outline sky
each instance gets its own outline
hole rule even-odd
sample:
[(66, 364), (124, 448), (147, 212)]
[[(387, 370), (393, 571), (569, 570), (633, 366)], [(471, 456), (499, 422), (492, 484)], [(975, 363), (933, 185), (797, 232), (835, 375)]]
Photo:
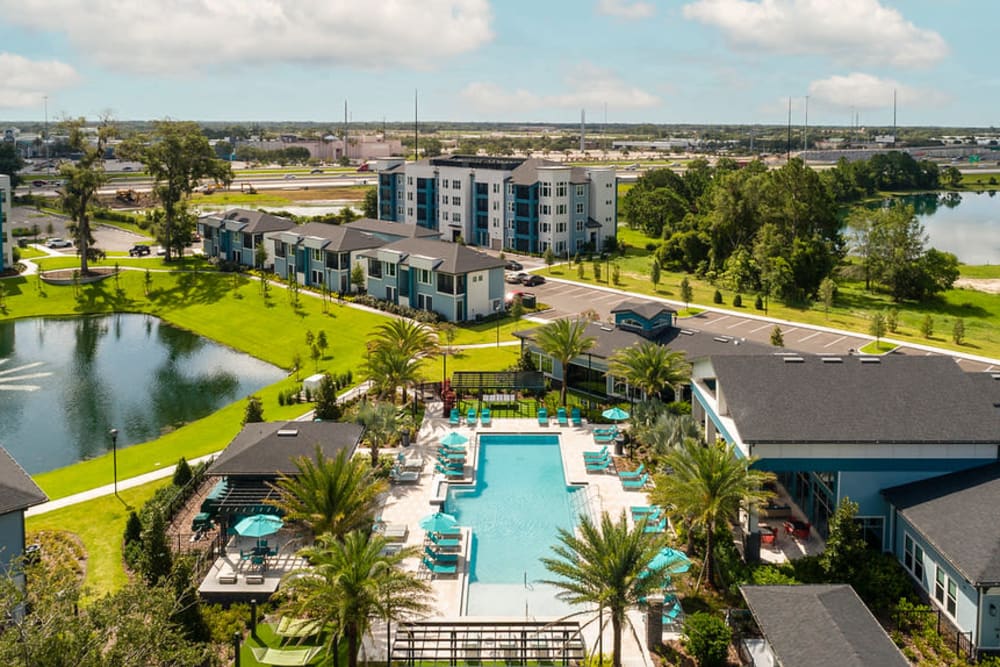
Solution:
[(273, 120), (342, 122), (346, 99), (350, 121), (410, 121), (414, 115), (414, 93), (418, 91), (421, 120), (577, 123), (583, 109), (590, 123), (785, 124), (791, 99), (793, 123), (816, 125), (892, 126), (895, 89), (898, 125), (1000, 126), (1000, 82), (994, 45), (1000, 30), (1000, 2), (989, 0), (503, 0), (0, 0), (0, 124), (17, 121), (110, 114), (116, 119)]

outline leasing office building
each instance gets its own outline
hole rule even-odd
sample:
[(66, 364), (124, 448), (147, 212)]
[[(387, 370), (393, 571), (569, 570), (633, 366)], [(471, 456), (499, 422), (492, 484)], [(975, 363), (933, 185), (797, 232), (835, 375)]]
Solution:
[(567, 256), (586, 249), (601, 250), (607, 238), (616, 235), (617, 203), (616, 175), (613, 167), (578, 167), (532, 158), (460, 156), (448, 156), (428, 159), (409, 164), (401, 163), (380, 172), (378, 190), (379, 218), (440, 231), (442, 239), (452, 241), (461, 239), (471, 244), (497, 250), (505, 249), (528, 253), (543, 253), (550, 248), (558, 256)]

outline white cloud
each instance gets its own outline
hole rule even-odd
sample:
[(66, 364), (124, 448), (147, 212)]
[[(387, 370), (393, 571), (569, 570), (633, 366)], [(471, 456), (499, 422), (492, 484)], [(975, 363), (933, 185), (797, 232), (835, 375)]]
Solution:
[(568, 108), (572, 109), (602, 107), (605, 103), (615, 109), (634, 109), (654, 107), (662, 102), (659, 98), (622, 80), (611, 71), (584, 64), (568, 74), (565, 78), (566, 88), (565, 92), (543, 95), (522, 89), (510, 91), (491, 83), (477, 82), (470, 83), (461, 93), (462, 97), (480, 111), (525, 111), (550, 108)]
[(597, 7), (598, 12), (601, 14), (632, 20), (637, 20), (652, 17), (655, 12), (655, 7), (650, 3), (637, 0), (598, 0)]
[(886, 79), (859, 72), (853, 72), (846, 75), (835, 75), (824, 79), (811, 82), (809, 86), (810, 97), (820, 103), (832, 108), (843, 109), (853, 108), (860, 109), (891, 109), (893, 90), (896, 91), (898, 105), (905, 107), (936, 107), (945, 104), (948, 100), (947, 96), (936, 90), (909, 86), (892, 79)]
[(0, 52), (0, 70), (3, 74), (0, 84), (0, 108), (17, 108), (42, 107), (44, 96), (72, 85), (78, 82), (79, 76), (73, 67), (58, 61), (34, 61), (17, 54), (6, 52)]
[(377, 68), (387, 66), (429, 67), (439, 60), (476, 49), (492, 39), (492, 13), (487, 0), (384, 0), (377, 2), (358, 0), (144, 0), (137, 2), (98, 0), (82, 3), (75, 0), (0, 0), (0, 9), (6, 21), (42, 31), (61, 31), (78, 50), (109, 68), (144, 73), (196, 73), (216, 65), (261, 65), (271, 63), (309, 63)]
[(936, 31), (916, 27), (895, 9), (885, 7), (877, 0), (696, 0), (683, 7), (684, 17), (719, 28), (735, 48), (793, 55), (822, 55), (849, 66), (878, 64), (905, 67), (925, 67), (937, 63), (948, 54), (948, 45)]

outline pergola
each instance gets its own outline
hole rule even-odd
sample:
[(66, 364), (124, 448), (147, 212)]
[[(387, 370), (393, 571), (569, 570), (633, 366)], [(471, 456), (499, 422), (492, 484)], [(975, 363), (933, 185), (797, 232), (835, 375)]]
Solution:
[(565, 621), (548, 622), (530, 621), (487, 622), (423, 621), (403, 624), (397, 630), (391, 652), (391, 661), (412, 666), (422, 663), (487, 665), (492, 664), (512, 665), (517, 664), (559, 665), (584, 664), (585, 648), (578, 623)]

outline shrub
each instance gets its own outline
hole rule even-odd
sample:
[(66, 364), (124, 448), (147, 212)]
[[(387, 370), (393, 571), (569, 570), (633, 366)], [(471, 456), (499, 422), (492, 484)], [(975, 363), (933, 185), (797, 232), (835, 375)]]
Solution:
[(647, 242), (644, 247), (647, 252), (653, 252), (657, 250), (658, 244), (651, 242)]
[(761, 296), (757, 295), (755, 299), (755, 303), (754, 306), (756, 310), (763, 310), (763, 300)]
[(716, 289), (713, 296), (713, 303), (718, 304), (723, 304), (723, 297), (720, 291)]
[(685, 638), (683, 642), (685, 649), (693, 656), (700, 667), (721, 667), (726, 664), (731, 640), (731, 630), (722, 618), (703, 612), (698, 612), (688, 617), (685, 623)]
[(219, 644), (224, 644), (232, 641), (234, 633), (243, 631), (248, 628), (250, 617), (249, 605), (245, 603), (235, 603), (227, 607), (216, 604), (206, 604), (202, 606), (202, 613), (210, 635), (212, 642)]
[(739, 308), (742, 307), (742, 298), (741, 294), (737, 293), (733, 298), (732, 306)]
[(754, 585), (792, 585), (800, 583), (791, 573), (787, 573), (778, 567), (771, 565), (764, 565), (754, 569), (750, 576), (750, 583)]
[(173, 475), (173, 485), (179, 488), (184, 486), (191, 480), (193, 475), (190, 466), (184, 457), (181, 457), (176, 466)]
[(124, 534), (124, 541), (126, 545), (129, 545), (140, 540), (142, 531), (142, 524), (137, 513), (134, 510), (129, 513)]
[(279, 392), (278, 395), (278, 400), (279, 406), (284, 406), (285, 404), (285, 399), (284, 392)]

